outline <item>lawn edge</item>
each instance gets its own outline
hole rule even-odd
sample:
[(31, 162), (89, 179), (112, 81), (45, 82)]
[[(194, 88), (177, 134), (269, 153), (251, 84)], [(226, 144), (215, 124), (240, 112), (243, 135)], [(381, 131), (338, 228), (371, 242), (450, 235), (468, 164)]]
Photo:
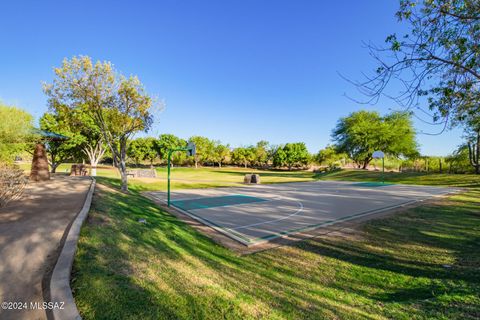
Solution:
[(92, 177), (92, 181), (83, 206), (79, 213), (76, 216), (69, 230), (52, 274), (49, 285), (50, 301), (54, 303), (63, 303), (63, 308), (53, 308), (51, 314), (51, 319), (57, 320), (66, 319), (73, 319), (78, 320), (82, 319), (80, 315), (74, 300), (70, 284), (71, 271), (76, 251), (81, 228), (88, 215), (93, 198), (93, 194), (95, 190), (96, 180)]

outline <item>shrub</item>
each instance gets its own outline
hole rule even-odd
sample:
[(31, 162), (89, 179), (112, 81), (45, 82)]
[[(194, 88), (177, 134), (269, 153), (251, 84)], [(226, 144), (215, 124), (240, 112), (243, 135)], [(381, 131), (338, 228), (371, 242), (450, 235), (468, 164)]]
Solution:
[(23, 170), (11, 165), (0, 163), (0, 207), (4, 207), (8, 202), (12, 200), (17, 199), (22, 195), (28, 180), (25, 176)]

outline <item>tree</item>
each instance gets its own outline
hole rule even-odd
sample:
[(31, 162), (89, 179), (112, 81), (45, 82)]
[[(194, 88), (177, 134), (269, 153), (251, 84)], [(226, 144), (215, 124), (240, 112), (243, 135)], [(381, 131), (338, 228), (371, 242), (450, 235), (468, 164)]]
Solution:
[(153, 167), (153, 162), (158, 156), (157, 140), (152, 137), (147, 137), (145, 138), (138, 138), (131, 141), (128, 147), (127, 151), (127, 155), (135, 160), (136, 164), (138, 165), (140, 161), (148, 160), (152, 169)]
[(280, 147), (277, 147), (276, 151), (273, 156), (273, 166), (276, 167), (281, 167), (285, 165), (286, 155), (285, 150), (284, 152), (283, 146), (278, 146)]
[[(185, 147), (188, 143), (184, 140), (172, 134), (161, 134), (156, 142), (157, 151), (161, 159), (166, 160), (168, 155), (168, 151), (173, 149)], [(177, 164), (184, 160), (186, 157), (185, 153), (180, 152), (172, 154), (172, 162)]]
[(213, 141), (205, 137), (197, 136), (193, 136), (188, 140), (196, 144), (196, 155), (194, 156), (195, 168), (198, 168), (198, 164), (202, 164), (208, 161), (213, 161), (214, 143)]
[(449, 166), (449, 173), (461, 173), (470, 172), (472, 167), (471, 168), (471, 164), (468, 146), (464, 144), (457, 148), (453, 153), (446, 158), (446, 162)]
[(0, 102), (0, 162), (13, 162), (14, 158), (16, 154), (25, 150), (26, 144), (32, 138), (33, 118), (29, 113), (19, 108), (12, 106), (8, 106)]
[(474, 142), (470, 141), (467, 144), (470, 164), (474, 167), (476, 175), (480, 173), (480, 131), (476, 131), (476, 137)]
[(309, 163), (310, 155), (306, 146), (302, 141), (297, 143), (288, 143), (283, 147), (283, 151), (285, 155), (284, 163), (290, 171), (294, 167), (299, 167), (307, 165)]
[(61, 67), (54, 69), (55, 77), (53, 84), (44, 84), (44, 90), (49, 98), (49, 104), (55, 108), (60, 105), (76, 111), (80, 106), (99, 128), (105, 142), (108, 146), (112, 154), (114, 164), (118, 169), (121, 176), (121, 192), (128, 192), (128, 183), (126, 161), (127, 142), (132, 135), (140, 131), (148, 131), (154, 119), (151, 113), (152, 99), (145, 91), (139, 79), (133, 76), (127, 78), (121, 75), (115, 70), (110, 62), (103, 62), (97, 61), (94, 65), (89, 57), (82, 56), (64, 60)]
[(256, 165), (261, 166), (266, 166), (269, 159), (269, 154), (268, 152), (269, 148), (269, 144), (266, 140), (261, 140), (256, 144), (255, 151), (255, 158)]
[[(462, 122), (465, 116), (473, 113), (478, 114), (480, 110), (480, 93), (478, 89), (480, 82), (480, 47), (478, 43), (480, 36), (480, 2), (476, 0), (401, 0), (399, 9), (396, 14), (399, 21), (406, 23), (409, 30), (404, 36), (391, 35), (386, 38), (387, 47), (368, 46), (371, 54), (379, 65), (372, 76), (368, 76), (364, 81), (354, 82), (368, 98), (368, 102), (376, 102), (381, 95), (386, 95), (408, 108), (417, 107), (420, 101), (425, 97), (430, 110), (434, 111), (433, 120), (437, 122), (441, 119), (445, 129), (448, 123), (454, 125)], [(390, 83), (403, 85), (403, 89), (393, 94), (387, 92)]]
[(235, 148), (232, 152), (232, 162), (238, 165), (243, 165), (246, 169), (255, 159), (255, 148), (253, 147), (237, 147), (239, 148)]
[(232, 162), (237, 165), (245, 165), (245, 167), (247, 162), (246, 159), (246, 152), (245, 148), (241, 147), (239, 147), (233, 149), (231, 157)]
[(83, 110), (83, 107), (78, 107), (72, 110), (68, 108), (57, 106), (57, 108), (50, 108), (55, 110), (58, 116), (68, 122), (69, 130), (77, 136), (79, 140), (79, 145), (82, 151), (87, 157), (89, 161), (91, 169), (91, 175), (96, 177), (96, 170), (97, 166), (107, 151), (107, 146), (104, 141), (103, 135), (99, 127), (95, 123), (92, 117), (89, 116), (88, 112)]
[(214, 148), (213, 157), (213, 161), (215, 161), (221, 168), (222, 164), (222, 163), (226, 162), (230, 158), (230, 154), (231, 154), (229, 145), (224, 145), (219, 142), (216, 142)]
[[(106, 151), (106, 146), (99, 128), (88, 114), (82, 107), (71, 109), (65, 106), (51, 103), (50, 108), (51, 112), (45, 113), (40, 120), (40, 125), (41, 129), (61, 134), (70, 138), (66, 141), (52, 141), (48, 143), (48, 151), (51, 157), (50, 162), (56, 163), (55, 168), (62, 162), (66, 159), (81, 158), (79, 151), (85, 155), (89, 161), (91, 169), (91, 175), (96, 177), (96, 168), (99, 162), (103, 157)], [(51, 164), (53, 170), (55, 169)]]
[(253, 146), (249, 146), (251, 147), (245, 148), (245, 160), (246, 160), (245, 164), (245, 168), (247, 168), (248, 165), (252, 166), (256, 161), (256, 148)]
[(480, 173), (480, 113), (468, 113), (462, 120), (464, 125), (464, 129), (467, 140), (466, 146), (468, 149), (469, 161), (471, 166), (475, 169), (475, 173), (478, 174)]
[(332, 133), (332, 138), (336, 143), (335, 147), (340, 152), (344, 152), (359, 165), (366, 169), (372, 159), (372, 155), (375, 150), (382, 150), (385, 154), (396, 157), (401, 156), (411, 156), (417, 154), (417, 144), (415, 138), (415, 132), (409, 113), (399, 112), (393, 112), (383, 117), (377, 112), (363, 111), (353, 112), (347, 117), (340, 119)]
[(342, 154), (337, 152), (336, 148), (333, 146), (329, 145), (325, 148), (320, 150), (315, 157), (315, 160), (321, 165), (333, 166), (336, 163), (347, 156), (348, 155)]
[(82, 141), (82, 137), (71, 131), (69, 125), (59, 117), (54, 114), (46, 112), (40, 119), (40, 129), (62, 135), (66, 136), (69, 139), (60, 141), (55, 140), (46, 142), (46, 149), (49, 156), (48, 161), (51, 169), (51, 173), (55, 173), (58, 166), (62, 163), (69, 159), (72, 159), (79, 155), (80, 145)]

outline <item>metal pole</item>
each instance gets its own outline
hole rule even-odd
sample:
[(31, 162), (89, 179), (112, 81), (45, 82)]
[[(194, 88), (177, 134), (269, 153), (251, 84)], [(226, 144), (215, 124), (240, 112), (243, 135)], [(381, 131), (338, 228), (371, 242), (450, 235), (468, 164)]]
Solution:
[(167, 168), (168, 175), (167, 190), (167, 206), (170, 207), (170, 166), (172, 150), (171, 149), (168, 153)]
[(382, 184), (384, 184), (384, 157), (382, 157)]
[(171, 191), (170, 182), (170, 175), (171, 157), (173, 153), (174, 152), (179, 151), (183, 151), (188, 150), (185, 148), (179, 148), (175, 149), (172, 149), (168, 151), (167, 168), (168, 175), (167, 182), (167, 206), (170, 207), (170, 189)]

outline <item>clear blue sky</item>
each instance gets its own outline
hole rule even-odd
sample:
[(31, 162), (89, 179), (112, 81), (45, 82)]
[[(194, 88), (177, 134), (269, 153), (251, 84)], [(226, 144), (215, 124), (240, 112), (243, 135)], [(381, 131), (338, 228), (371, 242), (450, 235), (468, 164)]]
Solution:
[[(359, 96), (354, 88), (338, 76), (338, 72), (359, 80), (362, 72), (372, 70), (373, 63), (361, 41), (372, 41), (381, 45), (388, 34), (401, 31), (403, 27), (393, 18), (399, 0), (365, 1), (282, 1), (276, 0), (192, 1), (164, 1), (3, 1), (0, 5), (0, 100), (26, 108), (38, 119), (46, 110), (46, 99), (41, 89), (41, 81), (52, 81), (52, 67), (60, 65), (63, 58), (78, 55), (88, 55), (95, 59), (112, 61), (121, 73), (138, 75), (150, 93), (165, 101), (166, 105), (150, 134), (172, 133), (187, 139), (190, 135), (203, 135), (235, 146), (252, 144), (262, 139), (278, 144), (287, 142), (304, 141), (312, 153), (330, 143), (330, 134), (338, 118), (362, 107), (383, 112), (396, 107), (392, 101), (385, 100), (376, 105), (359, 105), (343, 95)], [(459, 129), (439, 136), (418, 135), (423, 153), (433, 155), (449, 154), (461, 141)], [(435, 132), (440, 129), (415, 121), (418, 131)]]

